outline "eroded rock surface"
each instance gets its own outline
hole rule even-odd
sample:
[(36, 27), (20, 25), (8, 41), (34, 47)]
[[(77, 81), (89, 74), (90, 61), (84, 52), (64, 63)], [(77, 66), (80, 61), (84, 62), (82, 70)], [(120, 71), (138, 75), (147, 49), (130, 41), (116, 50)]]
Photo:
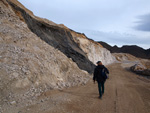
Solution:
[(79, 46), (86, 54), (89, 60), (95, 64), (96, 64), (96, 62), (100, 60), (100, 62), (101, 60), (103, 64), (106, 65), (113, 63), (115, 60), (116, 62), (116, 58), (110, 53), (111, 52), (101, 46), (100, 44), (88, 39), (84, 34), (76, 33), (72, 32), (72, 35), (74, 40)]
[(41, 40), (38, 36), (31, 32), (26, 23), (20, 19), (6, 0), (1, 0), (0, 3), (0, 74), (0, 112), (4, 111), (4, 108), (8, 108), (12, 105), (23, 105), (32, 103), (35, 98), (43, 92), (49, 90), (53, 89), (57, 89), (65, 87), (69, 87), (77, 85), (84, 84), (89, 80), (89, 74), (85, 71), (81, 70), (73, 60), (57, 49), (48, 44)]

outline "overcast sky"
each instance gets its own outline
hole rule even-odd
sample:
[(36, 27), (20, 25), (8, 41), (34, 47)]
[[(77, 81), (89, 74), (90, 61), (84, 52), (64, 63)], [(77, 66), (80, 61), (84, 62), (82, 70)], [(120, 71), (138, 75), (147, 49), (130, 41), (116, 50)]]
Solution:
[(142, 47), (146, 49), (150, 48), (150, 0), (17, 0), (19, 1), (27, 8), (32, 11), (35, 15), (44, 18), (46, 18), (58, 24), (63, 24), (71, 29), (72, 29), (78, 32), (85, 33), (86, 36), (96, 41), (104, 41), (111, 45), (116, 45), (120, 46), (125, 45), (137, 45)]

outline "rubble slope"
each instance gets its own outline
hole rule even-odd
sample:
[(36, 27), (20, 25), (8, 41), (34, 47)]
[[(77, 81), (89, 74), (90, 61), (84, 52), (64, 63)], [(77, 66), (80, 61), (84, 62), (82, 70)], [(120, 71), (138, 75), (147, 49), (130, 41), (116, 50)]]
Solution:
[(0, 60), (0, 98), (0, 110), (6, 106), (15, 103), (21, 104), (26, 101), (30, 101), (35, 98), (43, 92), (47, 90), (56, 89), (65, 87), (69, 87), (81, 84), (85, 84), (89, 78), (89, 74), (85, 71), (81, 70), (72, 59), (69, 58), (62, 52), (41, 40), (38, 36), (31, 32), (26, 23), (19, 18), (11, 7), (6, 0), (1, 0), (0, 3)]

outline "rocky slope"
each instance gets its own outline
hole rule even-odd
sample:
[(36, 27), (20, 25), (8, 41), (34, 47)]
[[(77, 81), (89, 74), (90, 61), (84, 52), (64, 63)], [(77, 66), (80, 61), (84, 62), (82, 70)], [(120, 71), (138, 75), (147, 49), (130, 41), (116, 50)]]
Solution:
[(90, 40), (84, 35), (76, 32), (69, 29), (63, 25), (59, 25), (45, 19), (42, 19), (33, 15), (33, 13), (20, 4), (17, 0), (1, 0), (0, 3), (0, 74), (0, 112), (4, 111), (4, 108), (12, 107), (9, 105), (15, 104), (16, 106), (20, 104), (22, 105), (31, 104), (36, 97), (45, 91), (58, 88), (69, 87), (86, 83), (90, 79), (89, 73), (93, 73), (94, 63), (98, 60), (102, 60), (104, 64), (109, 64), (114, 62), (114, 58), (109, 51), (105, 49), (99, 44), (95, 42)]
[[(24, 6), (20, 7), (20, 3), (19, 5), (14, 3), (12, 0), (8, 0), (10, 5), (14, 9), (16, 14), (20, 14), (19, 16), (28, 26), (31, 31), (47, 43), (57, 49), (64, 53), (67, 57), (71, 58), (77, 64), (80, 69), (88, 71), (90, 73), (94, 72), (93, 71), (94, 66), (93, 63), (98, 60), (97, 56), (99, 56), (100, 59), (104, 60), (104, 64), (108, 64), (113, 62), (112, 58), (107, 62), (105, 63), (106, 60), (105, 59), (110, 59), (108, 58), (112, 57), (110, 53), (102, 47), (96, 45), (100, 45), (97, 43), (91, 43), (91, 40), (88, 40), (87, 37), (82, 34), (74, 32), (63, 25), (58, 25), (50, 21), (36, 17), (30, 12), (23, 7)], [(75, 40), (78, 40), (71, 34), (75, 34), (76, 36), (80, 36), (77, 38), (84, 39), (82, 40), (87, 39), (88, 43), (92, 44), (94, 46), (93, 48), (97, 49), (93, 54), (92, 52), (94, 51), (90, 50), (91, 53), (87, 54)], [(97, 58), (93, 58), (96, 60), (90, 59), (88, 58), (91, 56), (87, 56), (90, 54)], [(84, 47), (91, 49), (91, 45), (85, 45)], [(103, 54), (105, 54), (106, 51), (108, 53), (109, 57), (107, 58), (107, 56)], [(98, 53), (98, 51), (102, 51), (104, 51), (104, 52)], [(97, 47), (98, 47), (100, 49), (98, 50)]]
[(140, 64), (136, 64), (132, 66), (131, 65), (130, 70), (138, 74), (146, 76), (150, 76), (150, 69), (147, 69), (144, 65)]
[(107, 49), (112, 53), (128, 53), (137, 57), (146, 59), (150, 59), (150, 49), (145, 50), (145, 49), (142, 48), (135, 45), (129, 46), (123, 46), (120, 48), (116, 46), (113, 46), (113, 47), (108, 44), (104, 42), (99, 42), (101, 45)]
[(26, 101), (30, 103), (35, 98), (43, 92), (47, 90), (53, 89), (73, 86), (81, 84), (85, 84), (89, 79), (89, 75), (86, 71), (82, 71), (76, 64), (72, 59), (68, 58), (65, 54), (48, 44), (43, 41), (33, 33), (30, 30), (25, 22), (21, 21), (12, 8), (6, 0), (2, 0), (0, 3), (0, 60), (0, 98), (0, 111), (7, 106), (11, 104), (21, 104)]
[[(146, 76), (146, 77), (150, 77), (150, 60), (146, 59), (144, 59), (138, 58), (130, 54), (124, 53), (113, 53), (114, 56), (118, 62), (120, 62), (124, 63), (124, 66), (122, 67), (126, 66), (124, 67), (128, 66), (129, 67), (130, 65), (130, 70), (135, 73), (139, 75)], [(129, 68), (128, 69), (129, 71)]]

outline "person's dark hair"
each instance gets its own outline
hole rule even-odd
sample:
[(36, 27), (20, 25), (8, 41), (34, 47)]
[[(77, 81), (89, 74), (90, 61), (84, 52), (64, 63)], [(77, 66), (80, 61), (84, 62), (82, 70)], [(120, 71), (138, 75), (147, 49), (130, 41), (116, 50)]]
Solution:
[(100, 62), (102, 61), (97, 61), (97, 63), (96, 64), (102, 63)]

